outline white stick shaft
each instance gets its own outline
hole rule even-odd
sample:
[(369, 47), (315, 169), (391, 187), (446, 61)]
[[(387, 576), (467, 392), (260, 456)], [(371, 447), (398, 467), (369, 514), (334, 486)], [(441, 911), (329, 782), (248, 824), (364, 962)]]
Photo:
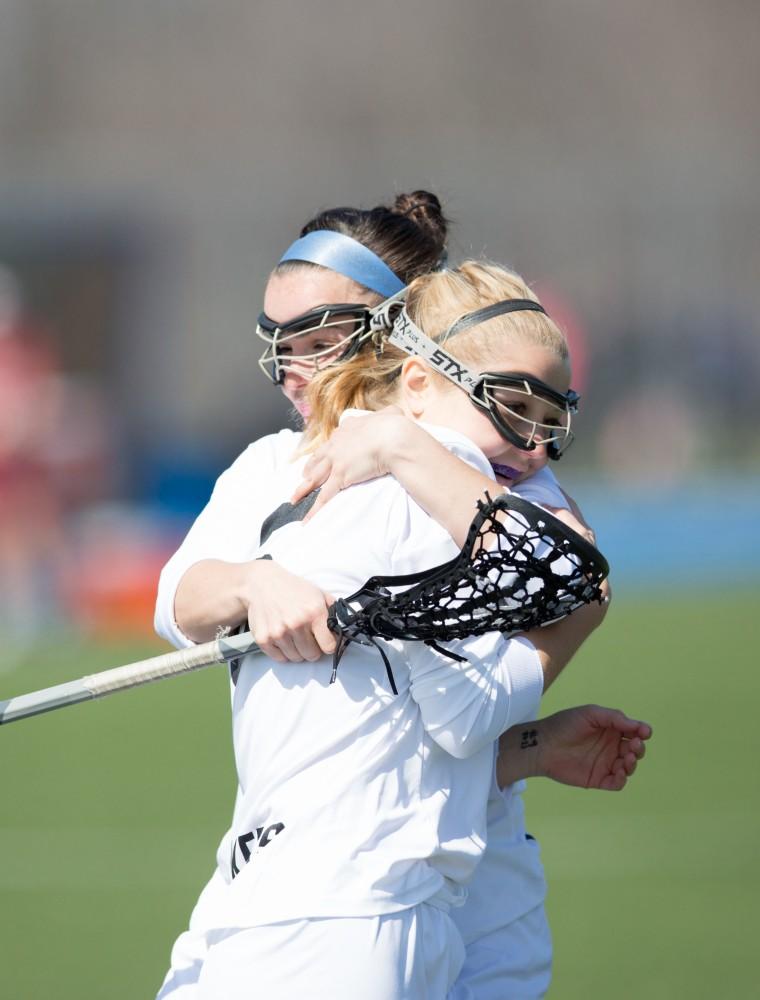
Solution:
[(139, 661), (0, 702), (0, 725), (127, 689), (189, 672), (232, 659), (258, 650), (251, 632), (220, 638), (204, 644)]

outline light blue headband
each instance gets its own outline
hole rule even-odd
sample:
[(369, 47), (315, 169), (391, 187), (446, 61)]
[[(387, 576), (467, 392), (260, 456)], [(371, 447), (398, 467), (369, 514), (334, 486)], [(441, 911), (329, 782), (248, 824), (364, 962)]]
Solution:
[(318, 230), (310, 233), (294, 242), (280, 259), (280, 263), (291, 260), (308, 262), (320, 265), (341, 274), (387, 298), (402, 290), (405, 286), (395, 273), (373, 252), (353, 238), (334, 231)]

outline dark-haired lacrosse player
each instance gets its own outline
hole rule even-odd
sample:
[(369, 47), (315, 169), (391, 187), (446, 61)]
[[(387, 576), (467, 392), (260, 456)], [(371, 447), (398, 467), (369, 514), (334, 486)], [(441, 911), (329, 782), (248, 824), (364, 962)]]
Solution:
[[(265, 829), (263, 827), (260, 832), (258, 842), (252, 843), (256, 838), (251, 831), (250, 838), (247, 833), (243, 835), (242, 843), (239, 835), (236, 841), (237, 847), (244, 861), (250, 860), (252, 853), (262, 851), (264, 846), (268, 849), (270, 844), (274, 843), (273, 836), (279, 837), (284, 831), (284, 826), (281, 830), (278, 826), (278, 822), (275, 822)], [(178, 960), (174, 963), (175, 967), (173, 971), (178, 975), (168, 977), (164, 992), (161, 994), (166, 996), (173, 995), (172, 991), (181, 987), (179, 975), (182, 963), (181, 956), (178, 956)], [(631, 749), (636, 745), (635, 741), (639, 739), (636, 724), (629, 721), (620, 724), (624, 727), (630, 723), (633, 728), (627, 730), (628, 734), (634, 737), (629, 746), (624, 752), (623, 756), (628, 758), (626, 766), (630, 766), (632, 760), (635, 760), (636, 752)], [(189, 559), (191, 567), (193, 562), (203, 558), (203, 555), (198, 555), (198, 548), (185, 553), (185, 559)], [(186, 623), (180, 621), (192, 636), (193, 622)], [(234, 853), (232, 856), (232, 864), (239, 869), (239, 858), (236, 862)], [(263, 931), (257, 934), (257, 939), (260, 943), (264, 941)], [(430, 561), (435, 550), (432, 547), (428, 555), (428, 562)], [(227, 954), (229, 949), (222, 953), (216, 948), (215, 953), (218, 958), (220, 954)], [(217, 622), (224, 622), (224, 616), (220, 615), (216, 619)], [(614, 722), (610, 719), (610, 728), (614, 729), (615, 724), (618, 720)], [(234, 515), (234, 508), (227, 511), (230, 516)], [(242, 943), (242, 938), (236, 938), (238, 944)], [(219, 551), (218, 540), (214, 541), (217, 546), (216, 551)], [(207, 905), (207, 916), (209, 909), (213, 909), (213, 907)], [(229, 863), (229, 858), (225, 858), (225, 862)], [(206, 524), (204, 530), (208, 528), (209, 524)], [(224, 551), (223, 544), (220, 548)], [(212, 940), (214, 936), (212, 932), (211, 936)], [(414, 993), (404, 995), (415, 995)], [(238, 880), (234, 879), (233, 884)], [(618, 776), (622, 773), (618, 771)], [(220, 892), (220, 896), (225, 894)], [(212, 975), (209, 971), (208, 976)], [(224, 507), (224, 503), (220, 506)], [(233, 622), (226, 622), (230, 624)], [(250, 914), (248, 918), (250, 921)]]

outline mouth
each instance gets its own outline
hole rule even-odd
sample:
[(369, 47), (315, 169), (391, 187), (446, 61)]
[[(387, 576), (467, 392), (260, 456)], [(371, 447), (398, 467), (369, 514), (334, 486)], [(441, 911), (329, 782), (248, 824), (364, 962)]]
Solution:
[(491, 462), (492, 468), (497, 477), (507, 480), (514, 481), (524, 474), (522, 471), (513, 467), (494, 462)]
[(310, 415), (311, 409), (305, 397), (299, 394), (300, 395), (289, 395), (288, 397), (291, 404), (296, 411), (304, 421), (307, 420)]

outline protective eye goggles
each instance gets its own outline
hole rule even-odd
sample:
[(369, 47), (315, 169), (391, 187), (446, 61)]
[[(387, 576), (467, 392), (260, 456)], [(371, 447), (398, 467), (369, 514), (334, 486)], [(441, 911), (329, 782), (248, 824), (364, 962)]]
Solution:
[[(472, 402), (486, 411), (492, 422), (508, 441), (523, 450), (534, 450), (539, 444), (545, 444), (550, 458), (556, 460), (567, 450), (574, 437), (571, 427), (572, 415), (577, 412), (579, 395), (571, 389), (565, 394), (558, 393), (542, 381), (524, 373), (505, 373), (483, 372), (471, 395)], [(531, 400), (535, 400), (543, 408), (547, 415), (543, 421), (533, 420), (526, 416), (524, 412)]]
[[(533, 376), (517, 372), (492, 372), (474, 373), (437, 343), (428, 338), (410, 319), (405, 308), (395, 309), (393, 300), (388, 300), (386, 308), (378, 307), (371, 320), (372, 330), (380, 334), (385, 329), (387, 341), (408, 354), (424, 358), (432, 368), (468, 393), (473, 404), (487, 413), (491, 421), (506, 440), (522, 450), (531, 451), (541, 444), (546, 444), (548, 457), (555, 461), (566, 451), (573, 439), (571, 424), (572, 415), (577, 412), (580, 396), (572, 389), (563, 395)], [(500, 302), (469, 314), (452, 325), (443, 339), (502, 314), (517, 311), (545, 311), (538, 302), (520, 299)], [(543, 421), (531, 419), (526, 413), (538, 401), (547, 414)]]
[[(334, 304), (309, 311), (285, 323), (278, 324), (262, 312), (257, 320), (256, 335), (268, 343), (258, 362), (260, 368), (274, 385), (281, 385), (287, 372), (292, 370), (306, 377), (327, 366), (347, 359), (356, 353), (369, 332), (371, 311), (368, 306), (360, 304)], [(324, 343), (318, 338), (314, 349), (305, 354), (299, 351), (299, 338), (324, 332)]]

